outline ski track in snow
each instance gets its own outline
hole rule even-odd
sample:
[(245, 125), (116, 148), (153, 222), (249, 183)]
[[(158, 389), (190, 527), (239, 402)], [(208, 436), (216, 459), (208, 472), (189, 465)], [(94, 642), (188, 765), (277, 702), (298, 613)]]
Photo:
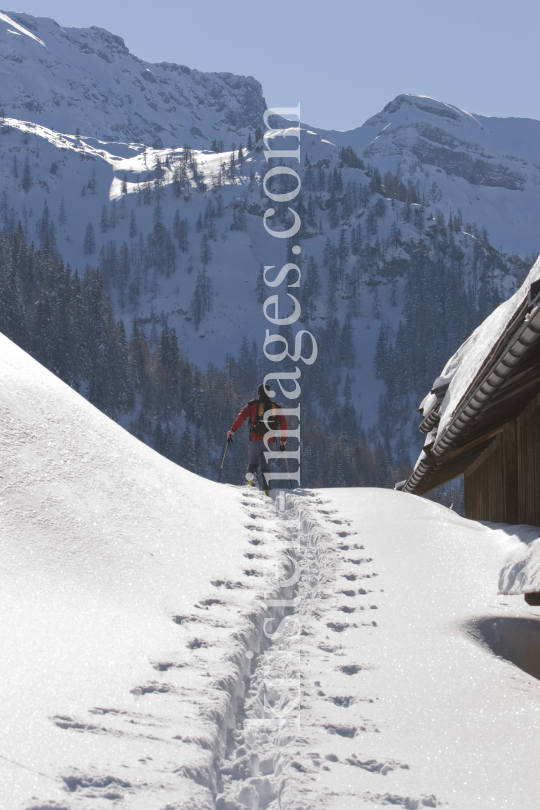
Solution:
[(244, 704), (238, 704), (236, 728), (229, 736), (227, 754), (219, 763), (217, 810), (348, 810), (352, 808), (393, 806), (417, 810), (428, 807), (487, 810), (525, 806), (535, 795), (535, 767), (529, 755), (539, 717), (535, 714), (540, 686), (529, 674), (527, 657), (510, 639), (517, 626), (537, 638), (540, 624), (520, 604), (495, 596), (496, 571), (509, 547), (500, 534), (421, 499), (373, 490), (296, 491), (287, 495), (287, 507), (281, 518), (301, 573), (285, 632), (253, 657)]
[(8, 810), (104, 810), (116, 805), (135, 810), (331, 810), (393, 805), (414, 810), (441, 805), (456, 810), (507, 810), (534, 805), (540, 754), (534, 742), (540, 726), (540, 664), (526, 651), (540, 635), (540, 621), (522, 602), (496, 595), (497, 577), (509, 551), (515, 551), (516, 537), (460, 517), (433, 502), (389, 490), (368, 488), (286, 492), (286, 509), (255, 490), (214, 484), (174, 465), (129, 435), (11, 342), (0, 335), (0, 535), (3, 547), (0, 574), (0, 671), (5, 699), (0, 706), (0, 808)]
[(208, 482), (165, 460), (120, 428), (10, 341), (0, 335), (0, 455), (0, 535), (3, 549), (0, 571), (0, 670), (5, 698), (0, 707), (1, 810), (105, 810), (116, 800), (132, 810), (162, 810), (166, 805), (211, 810), (215, 791), (215, 758), (224, 754), (228, 729), (234, 728), (236, 711), (243, 698), (246, 649), (258, 647), (265, 610), (262, 596), (279, 597), (278, 577), (289, 576), (292, 567), (274, 507), (264, 495)]
[[(393, 771), (410, 769), (407, 764), (391, 758), (369, 756), (369, 736), (380, 732), (373, 715), (378, 698), (359, 693), (357, 684), (350, 681), (356, 674), (376, 668), (363, 655), (357, 642), (365, 632), (376, 633), (377, 623), (371, 611), (377, 610), (378, 576), (355, 533), (347, 530), (348, 520), (336, 516), (336, 511), (323, 508), (327, 502), (316, 494), (307, 492), (286, 496), (287, 505), (282, 518), (287, 529), (301, 576), (283, 633), (255, 656), (244, 708), (238, 715), (237, 729), (232, 733), (228, 753), (220, 767), (222, 793), (217, 797), (216, 810), (268, 810), (320, 810), (331, 807), (346, 809), (353, 806), (394, 805), (407, 808), (435, 807), (442, 803), (432, 794), (416, 796), (371, 792), (358, 783), (357, 774), (361, 772), (383, 776)], [(338, 763), (354, 769), (350, 784), (337, 792), (324, 777)], [(318, 675), (330, 675), (332, 689), (330, 694), (323, 693)], [(324, 754), (319, 753), (321, 733), (327, 737)], [(349, 633), (348, 644), (338, 643), (343, 632)], [(277, 625), (272, 623), (268, 633), (276, 633)], [(349, 635), (356, 630), (354, 642)]]
[[(172, 465), (127, 434), (3, 337), (0, 442), (6, 462), (2, 470), (0, 512), (4, 534), (2, 584), (3, 635), (4, 735), (0, 749), (4, 792), (11, 791), (6, 810), (104, 810), (115, 805), (140, 810), (345, 810), (362, 806), (504, 810), (533, 805), (540, 759), (532, 743), (538, 727), (539, 682), (505, 648), (508, 633), (521, 622), (529, 634), (539, 629), (534, 614), (496, 594), (497, 573), (514, 540), (430, 502), (392, 491), (367, 488), (286, 493), (286, 510), (254, 490), (217, 486)], [(276, 634), (279, 624), (284, 630), (271, 644), (263, 633)]]

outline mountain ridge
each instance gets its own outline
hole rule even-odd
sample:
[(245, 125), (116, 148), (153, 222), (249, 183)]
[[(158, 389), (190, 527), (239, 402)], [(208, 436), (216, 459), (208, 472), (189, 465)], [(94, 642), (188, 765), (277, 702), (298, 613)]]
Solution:
[[(187, 431), (197, 438), (202, 426), (188, 399), (162, 409), (157, 388), (160, 341), (173, 335), (181, 353), (200, 369), (214, 368), (201, 384), (211, 388), (220, 367), (244, 369), (238, 372), (238, 399), (268, 370), (261, 347), (266, 323), (261, 305), (267, 293), (261, 267), (296, 261), (302, 270), (300, 325), (315, 334), (320, 352), (313, 370), (303, 371), (303, 400), (325, 420), (319, 431), (335, 438), (366, 430), (383, 441), (387, 459), (402, 460), (418, 440), (414, 411), (421, 392), (471, 330), (522, 282), (538, 248), (537, 213), (540, 203), (540, 168), (531, 158), (540, 122), (481, 117), (428, 97), (400, 94), (358, 129), (340, 133), (301, 124), (301, 162), (294, 165), (303, 185), (294, 203), (303, 223), (292, 255), (290, 240), (269, 239), (261, 220), (270, 203), (263, 181), (270, 166), (263, 152), (260, 90), (256, 127), (227, 131), (221, 119), (228, 111), (211, 104), (206, 121), (213, 120), (212, 140), (188, 137), (188, 145), (152, 147), (155, 130), (142, 127), (138, 141), (99, 137), (103, 121), (82, 91), (83, 111), (59, 104), (66, 126), (59, 130), (46, 126), (47, 110), (33, 109), (33, 122), (14, 117), (8, 106), (0, 123), (0, 226), (7, 235), (20, 223), (26, 244), (38, 243), (38, 277), (20, 266), (26, 325), (36, 357), (42, 340), (51, 341), (39, 308), (58, 298), (58, 280), (48, 278), (45, 258), (51, 247), (90, 283), (98, 269), (110, 300), (108, 316), (140, 330), (154, 355), (147, 377), (149, 390), (131, 411), (109, 391), (105, 411), (156, 448), (166, 433), (170, 457), (184, 464)], [(19, 50), (41, 55), (44, 47), (37, 39), (61, 28), (49, 21), (21, 46), (20, 22), (0, 14), (0, 39), (14, 39)], [(323, 486), (368, 480), (360, 472), (344, 479), (337, 463), (335, 475), (307, 478)], [(97, 45), (105, 35), (123, 54), (124, 42), (102, 29), (85, 29), (86, 41)], [(242, 77), (230, 88), (231, 110), (241, 108), (244, 89)], [(74, 371), (75, 384), (93, 401), (84, 364)], [(278, 203), (274, 220), (276, 228), (287, 228), (288, 206)], [(107, 72), (111, 64), (94, 50), (83, 57)], [(215, 455), (227, 419), (224, 413), (209, 450)], [(267, 186), (281, 193), (292, 188), (283, 177)], [(313, 448), (311, 470), (324, 469), (324, 461)], [(184, 104), (184, 121), (194, 126), (193, 105)], [(147, 79), (142, 89), (160, 92), (164, 85)], [(10, 65), (13, 86), (25, 60)], [(179, 69), (194, 90), (199, 75)], [(244, 460), (238, 458), (229, 480), (236, 482)], [(142, 85), (141, 62), (129, 57)], [(43, 78), (50, 100), (52, 69)], [(111, 357), (118, 339), (111, 325)], [(336, 445), (330, 456), (340, 458), (341, 448)], [(56, 371), (54, 358), (42, 362)], [(80, 133), (75, 125), (78, 119), (86, 122)]]
[(73, 133), (80, 127), (87, 134), (106, 140), (123, 140), (144, 142), (153, 147), (180, 146), (187, 140), (209, 147), (213, 137), (223, 140), (226, 146), (255, 130), (266, 107), (261, 86), (253, 77), (236, 76), (228, 72), (208, 73), (170, 62), (149, 63), (130, 53), (122, 38), (96, 26), (78, 29), (61, 27), (56, 21), (13, 12), (0, 12), (0, 106), (12, 117), (40, 123), (61, 132)]

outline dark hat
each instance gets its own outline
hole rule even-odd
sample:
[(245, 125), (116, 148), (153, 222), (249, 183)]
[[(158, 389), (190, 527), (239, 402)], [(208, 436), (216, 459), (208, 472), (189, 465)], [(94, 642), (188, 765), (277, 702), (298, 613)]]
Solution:
[(259, 399), (268, 399), (270, 398), (270, 394), (271, 388), (263, 383), (263, 384), (259, 385), (257, 392)]

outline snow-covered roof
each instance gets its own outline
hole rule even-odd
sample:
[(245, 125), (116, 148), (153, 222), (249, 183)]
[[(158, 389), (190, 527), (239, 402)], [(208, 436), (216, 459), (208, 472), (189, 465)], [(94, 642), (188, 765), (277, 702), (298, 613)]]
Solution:
[[(440, 466), (435, 462), (444, 463), (444, 455), (454, 444), (462, 430), (474, 419), (480, 415), (484, 406), (531, 346), (536, 345), (540, 331), (540, 307), (529, 300), (531, 285), (540, 279), (540, 257), (518, 291), (507, 301), (502, 304), (479, 326), (450, 359), (433, 385), (432, 392), (425, 397), (420, 406), (424, 419), (422, 426), (426, 433), (429, 414), (440, 415), (440, 423), (427, 433), (424, 446), (408, 479), (395, 487), (400, 490), (412, 492), (421, 487), (425, 490), (433, 470)], [(535, 593), (540, 591), (540, 540), (537, 528), (529, 526), (492, 525), (507, 533), (511, 527), (516, 545), (501, 572), (499, 579), (499, 591), (505, 594)], [(447, 385), (447, 390), (438, 412), (435, 392)]]
[(495, 309), (462, 345), (450, 359), (434, 383), (433, 389), (449, 382), (448, 390), (441, 406), (441, 417), (437, 433), (437, 440), (441, 437), (449, 425), (454, 415), (485, 365), (508, 335), (508, 330), (516, 314), (526, 301), (531, 284), (540, 278), (540, 257), (538, 258), (519, 290), (508, 300)]
[[(519, 290), (508, 300), (495, 309), (461, 346), (449, 360), (440, 375), (434, 382), (431, 392), (425, 397), (420, 406), (424, 419), (423, 425), (437, 405), (435, 392), (448, 386), (438, 412), (439, 423), (428, 435), (433, 443), (428, 453), (422, 450), (411, 475), (402, 488), (405, 491), (415, 491), (432, 468), (433, 458), (440, 461), (470, 419), (476, 417), (491, 394), (511, 370), (528, 346), (527, 340), (523, 341), (520, 337), (524, 329), (539, 332), (535, 321), (540, 321), (540, 306), (525, 314), (531, 284), (540, 279), (540, 257), (535, 263)], [(521, 342), (520, 353), (513, 349), (517, 337)], [(432, 428), (431, 423), (425, 430)]]

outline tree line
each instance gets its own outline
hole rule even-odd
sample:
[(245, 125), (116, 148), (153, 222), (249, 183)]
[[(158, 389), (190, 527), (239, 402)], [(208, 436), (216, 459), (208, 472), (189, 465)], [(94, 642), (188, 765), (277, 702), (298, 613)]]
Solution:
[[(41, 246), (28, 245), (21, 224), (13, 232), (0, 231), (0, 331), (111, 418), (129, 425), (129, 432), (175, 463), (210, 479), (216, 475), (226, 431), (245, 402), (252, 397), (268, 366), (259, 346), (244, 339), (237, 356), (228, 355), (222, 368), (211, 365), (204, 371), (196, 367), (180, 350), (175, 329), (162, 322), (153, 350), (146, 333), (152, 319), (133, 319), (127, 330), (123, 320), (115, 320), (110, 294), (110, 281), (99, 268), (87, 266), (81, 275), (65, 263), (46, 238)], [(336, 316), (317, 334), (321, 362), (315, 363), (316, 375), (303, 383), (302, 484), (308, 486), (392, 485), (395, 475), (391, 457), (375, 435), (368, 437), (355, 413), (349, 376), (341, 380), (341, 371), (352, 364), (353, 341), (349, 320), (341, 326)], [(242, 483), (247, 458), (243, 442), (248, 431), (240, 435), (230, 453), (223, 480), (236, 484)], [(343, 388), (343, 404), (334, 386)], [(319, 415), (316, 403), (324, 405), (323, 416)], [(340, 347), (338, 359), (335, 355), (335, 340)]]

